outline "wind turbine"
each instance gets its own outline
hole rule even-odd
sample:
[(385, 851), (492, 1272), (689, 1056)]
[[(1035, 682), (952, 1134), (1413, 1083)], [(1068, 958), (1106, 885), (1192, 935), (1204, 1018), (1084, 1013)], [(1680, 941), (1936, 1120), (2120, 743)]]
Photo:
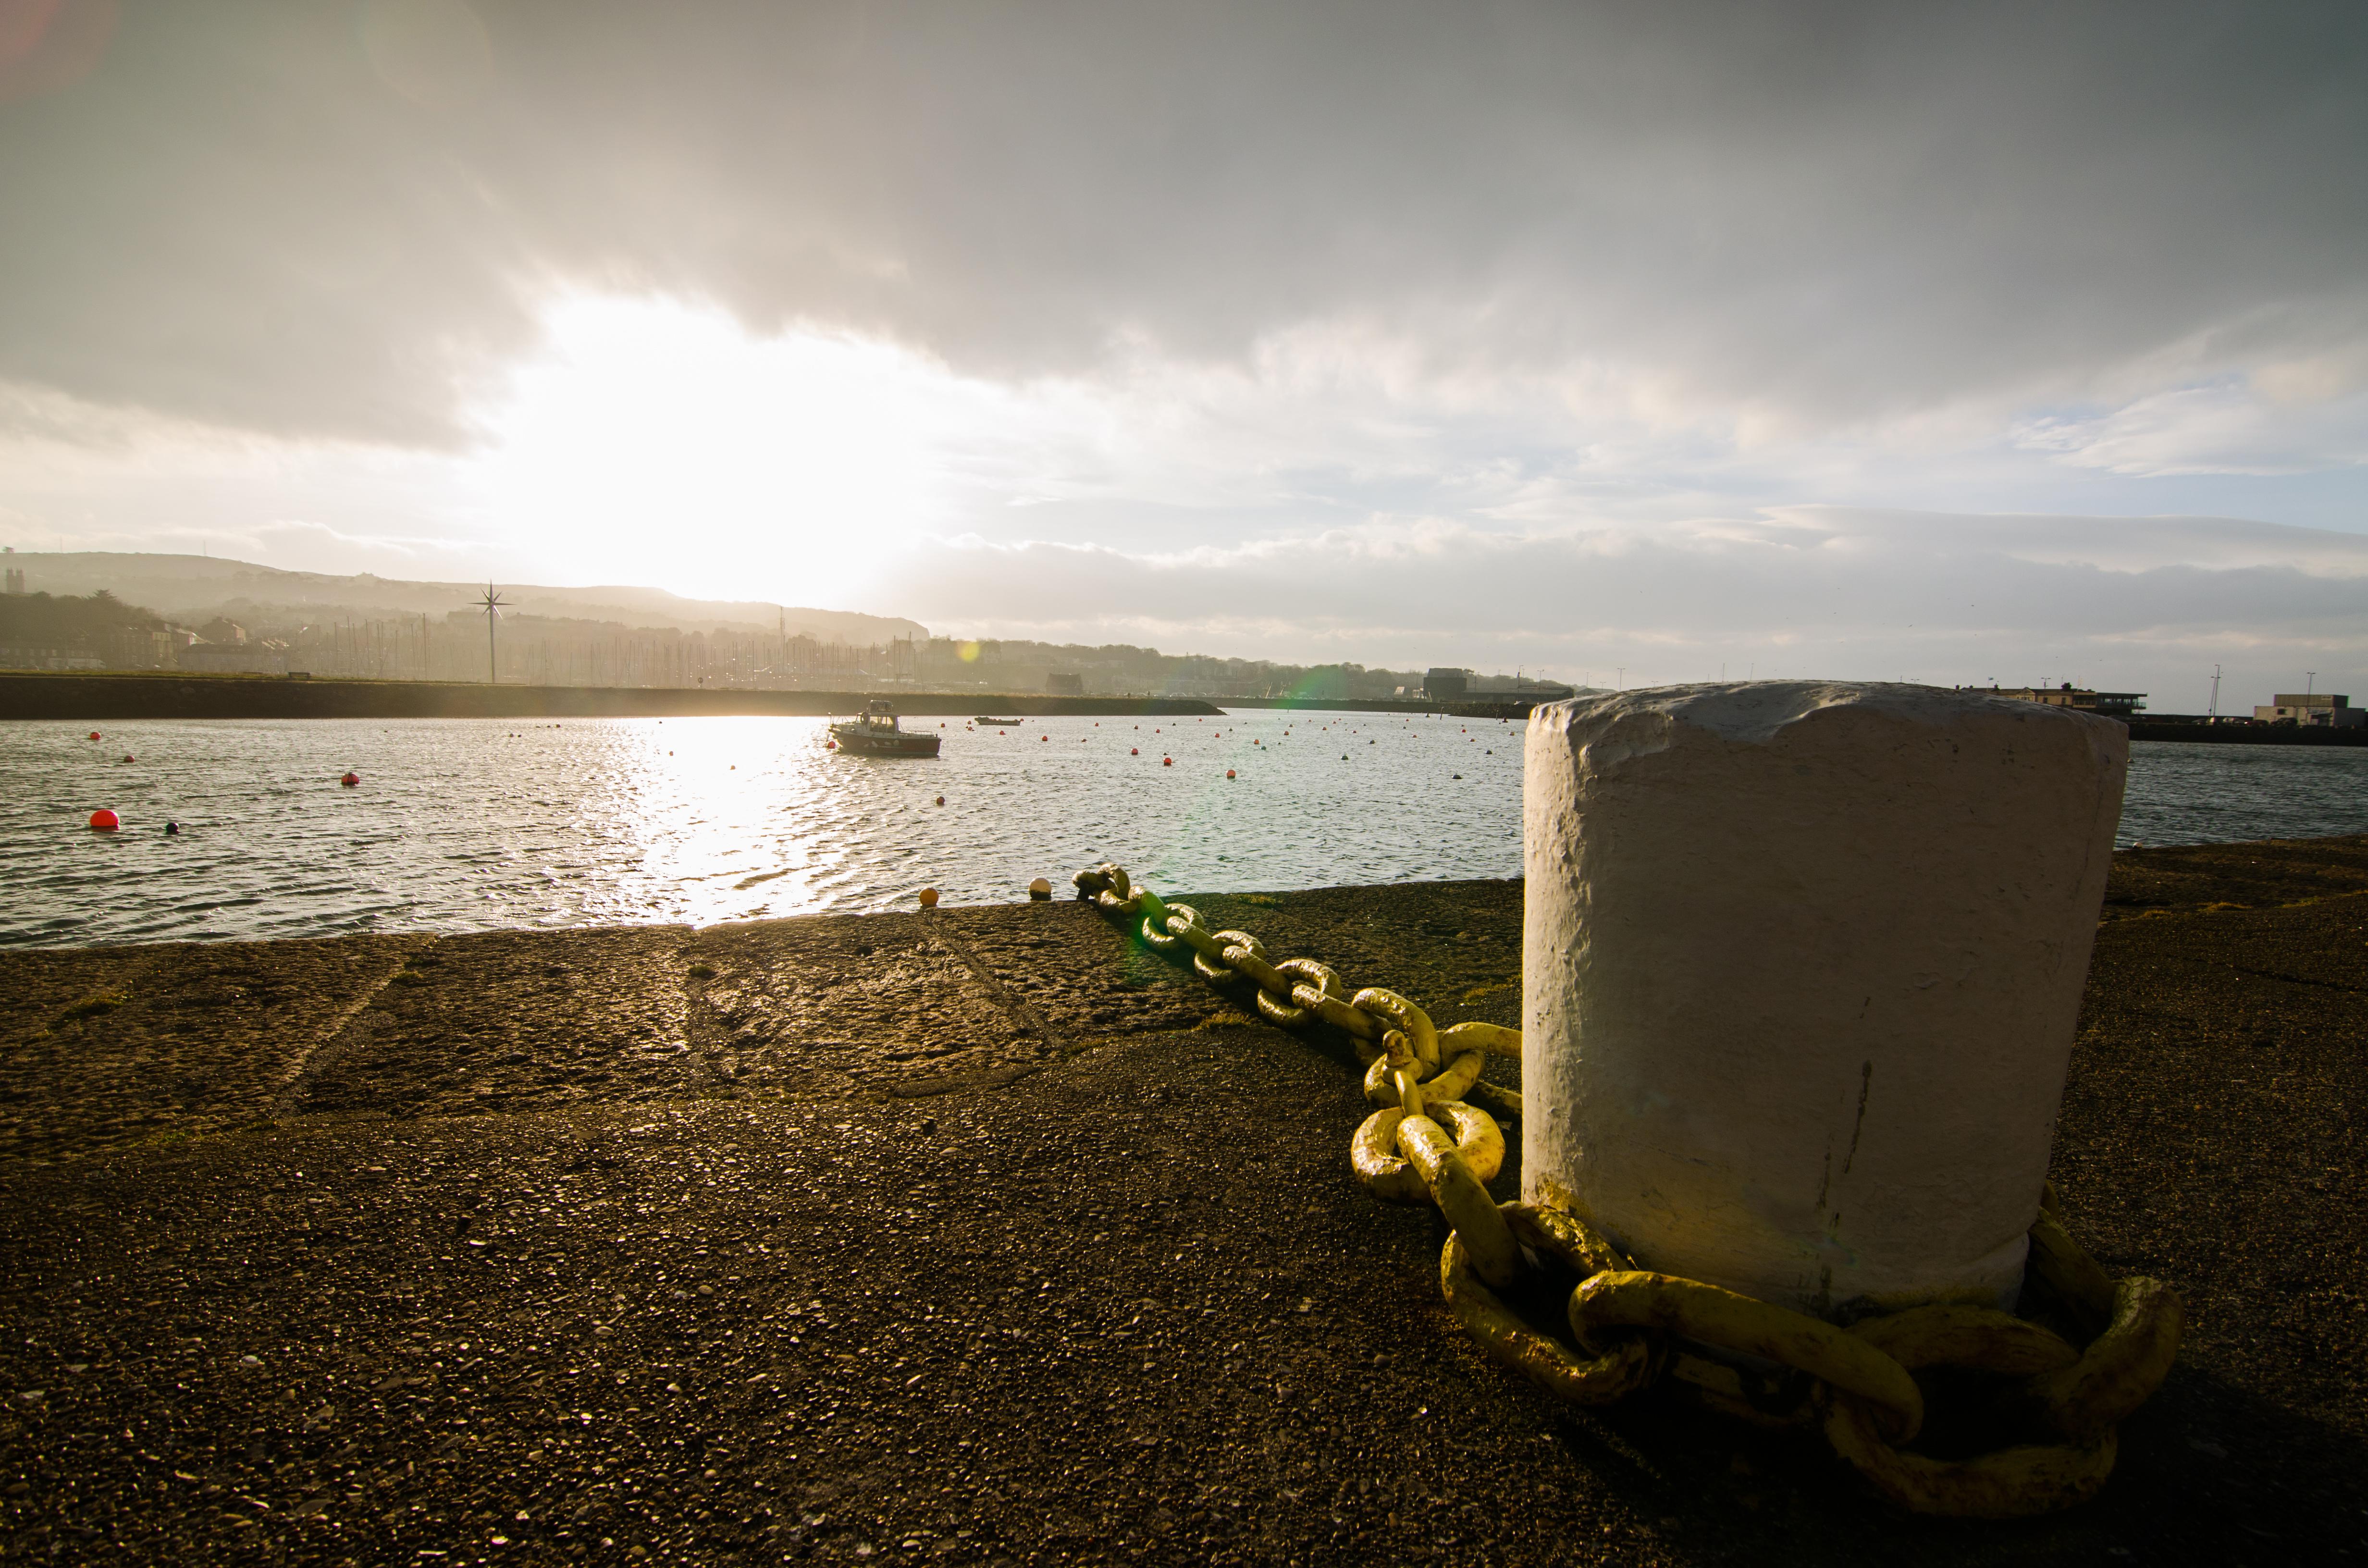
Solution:
[(488, 684), (497, 684), (497, 665), (495, 657), (495, 633), (499, 610), (506, 603), (489, 582), (484, 594), (479, 601), (488, 620), (488, 652), (489, 657)]

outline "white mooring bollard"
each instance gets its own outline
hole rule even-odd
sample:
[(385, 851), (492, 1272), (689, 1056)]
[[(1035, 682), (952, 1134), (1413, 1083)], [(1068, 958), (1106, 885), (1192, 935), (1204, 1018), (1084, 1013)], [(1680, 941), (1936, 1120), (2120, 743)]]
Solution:
[(2125, 781), (2128, 733), (2115, 722), (2014, 699), (1906, 686), (1771, 682), (1641, 690), (1537, 709), (1526, 735), (1523, 1196), (1568, 1207), (1651, 1267), (1827, 1316), (1941, 1299), (2012, 1306), (2044, 1180)]

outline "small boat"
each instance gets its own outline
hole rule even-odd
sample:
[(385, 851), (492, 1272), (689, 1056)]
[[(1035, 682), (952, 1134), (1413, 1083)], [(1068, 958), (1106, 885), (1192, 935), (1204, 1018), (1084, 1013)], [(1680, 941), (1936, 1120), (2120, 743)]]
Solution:
[(975, 716), (973, 721), (973, 724), (992, 726), (1017, 727), (1022, 724), (1023, 721), (1018, 718), (1006, 719), (985, 716)]
[(931, 733), (902, 731), (893, 704), (878, 699), (868, 703), (861, 718), (835, 722), (828, 726), (831, 739), (841, 752), (861, 755), (909, 756), (937, 756), (940, 749), (940, 737)]

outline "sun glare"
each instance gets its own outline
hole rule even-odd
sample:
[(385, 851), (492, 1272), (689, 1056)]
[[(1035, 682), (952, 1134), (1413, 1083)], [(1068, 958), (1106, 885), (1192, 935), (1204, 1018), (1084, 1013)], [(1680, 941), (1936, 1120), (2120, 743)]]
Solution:
[(938, 454), (970, 430), (982, 414), (975, 392), (945, 369), (894, 347), (844, 336), (798, 334), (757, 338), (723, 312), (671, 301), (577, 297), (548, 312), (545, 350), (514, 372), (505, 398), (482, 416), (491, 441), (477, 468), (485, 506), (521, 545), (564, 567), (573, 579), (653, 584), (703, 597), (835, 604), (861, 590), (902, 543), (935, 522), (943, 509)]

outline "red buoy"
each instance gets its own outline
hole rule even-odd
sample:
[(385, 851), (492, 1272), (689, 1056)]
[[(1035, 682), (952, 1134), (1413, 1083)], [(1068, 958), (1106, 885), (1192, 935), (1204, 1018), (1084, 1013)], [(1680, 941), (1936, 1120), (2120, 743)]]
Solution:
[(1130, 753), (1131, 756), (1140, 756), (1139, 746), (1135, 748), (1131, 748)]
[(834, 740), (825, 742), (825, 749), (837, 749), (837, 742)]
[(91, 742), (96, 742), (101, 739), (101, 733), (97, 731), (89, 732), (88, 738)]
[(1225, 777), (1229, 779), (1234, 779), (1235, 777), (1235, 770), (1228, 768)]
[(1172, 757), (1163, 757), (1163, 767), (1172, 766)]
[(135, 760), (133, 754), (125, 754), (120, 760), (122, 764), (132, 764)]
[(349, 771), (343, 775), (340, 780), (341, 785), (347, 787), (358, 786), (360, 781), (360, 778), (357, 772)]
[(102, 808), (92, 812), (88, 820), (88, 827), (94, 831), (111, 832), (120, 828), (120, 824), (118, 814), (112, 810)]
[(942, 807), (945, 803), (945, 799), (941, 794), (935, 798), (935, 804)]

